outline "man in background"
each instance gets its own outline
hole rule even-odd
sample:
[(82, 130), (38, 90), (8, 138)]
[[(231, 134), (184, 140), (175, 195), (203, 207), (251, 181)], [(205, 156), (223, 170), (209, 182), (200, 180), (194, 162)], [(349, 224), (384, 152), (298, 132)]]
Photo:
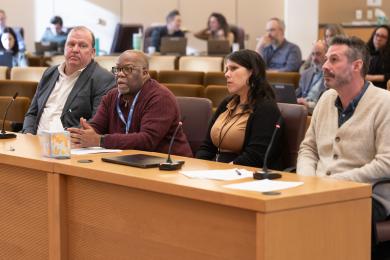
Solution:
[(185, 36), (184, 32), (180, 29), (181, 25), (181, 18), (180, 14), (178, 10), (173, 10), (167, 15), (166, 20), (166, 25), (164, 26), (155, 28), (152, 33), (151, 38), (151, 46), (154, 46), (156, 49), (156, 51), (160, 51), (161, 39), (161, 38), (166, 37), (185, 37)]
[(57, 43), (58, 47), (63, 48), (65, 44), (67, 37), (67, 31), (63, 26), (63, 21), (61, 17), (59, 16), (55, 16), (50, 19), (51, 26), (47, 28), (46, 29), (41, 39), (41, 42), (45, 42), (48, 43), (52, 42)]
[(266, 63), (267, 67), (267, 70), (273, 71), (290, 72), (297, 72), (300, 67), (302, 58), (300, 49), (297, 45), (290, 42), (286, 40), (284, 35), (285, 31), (285, 26), (283, 21), (278, 18), (271, 18), (266, 25), (266, 34), (261, 37), (256, 47), (256, 51), (260, 54)]
[(105, 93), (115, 85), (114, 76), (105, 69), (99, 66), (93, 59), (95, 55), (94, 43), (95, 39), (93, 33), (87, 28), (83, 26), (77, 26), (70, 31), (65, 46), (65, 60), (62, 64), (51, 67), (45, 71), (39, 83), (31, 104), (25, 116), (22, 133), (28, 133), (35, 134), (45, 130), (50, 130), (57, 122), (61, 121), (63, 128), (78, 126), (80, 117), (89, 119), (94, 115), (102, 97)]
[(302, 72), (300, 79), (299, 86), (296, 91), (297, 103), (303, 105), (311, 112), (312, 112), (319, 98), (325, 89), (322, 67), (326, 60), (327, 44), (323, 41), (317, 41), (314, 45), (311, 54), (311, 66), (307, 69)]

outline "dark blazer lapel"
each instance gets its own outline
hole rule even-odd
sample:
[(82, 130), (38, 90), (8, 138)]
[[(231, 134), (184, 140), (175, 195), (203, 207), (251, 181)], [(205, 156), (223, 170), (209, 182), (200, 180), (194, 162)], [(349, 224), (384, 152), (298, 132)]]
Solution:
[(69, 109), (71, 104), (78, 94), (79, 92), (85, 85), (91, 76), (91, 75), (95, 69), (97, 63), (92, 60), (92, 62), (86, 67), (77, 80), (68, 97), (63, 109), (62, 114), (63, 115)]

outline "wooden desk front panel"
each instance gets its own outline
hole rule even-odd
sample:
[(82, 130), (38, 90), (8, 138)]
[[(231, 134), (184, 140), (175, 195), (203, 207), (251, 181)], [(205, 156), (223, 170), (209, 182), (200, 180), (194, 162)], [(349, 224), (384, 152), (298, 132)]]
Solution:
[(69, 259), (181, 259), (255, 259), (256, 251), (256, 226), (256, 212), (168, 195), (80, 178), (67, 176), (65, 192), (66, 196), (66, 225), (68, 238), (67, 243)]
[(48, 202), (47, 173), (41, 171), (3, 164), (0, 164), (0, 207), (1, 211), (0, 216), (0, 259), (48, 259), (49, 246), (48, 231)]
[(370, 228), (371, 206), (371, 199), (367, 198), (329, 204), (320, 205), (291, 210), (282, 211), (266, 214), (258, 214), (258, 241), (259, 255), (257, 259), (268, 259), (279, 260), (288, 259), (309, 259), (324, 260), (333, 259), (346, 260), (344, 259), (363, 260), (370, 259), (371, 230)]

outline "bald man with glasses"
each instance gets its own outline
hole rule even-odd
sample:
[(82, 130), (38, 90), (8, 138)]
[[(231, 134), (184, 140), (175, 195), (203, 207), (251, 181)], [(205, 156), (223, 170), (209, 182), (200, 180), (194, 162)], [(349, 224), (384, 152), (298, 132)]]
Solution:
[[(88, 122), (82, 118), (80, 120), (80, 128), (70, 128), (72, 144), (74, 148), (100, 146), (106, 148), (129, 149), (167, 153), (168, 151), (170, 140), (174, 132), (180, 121), (180, 115), (178, 105), (175, 96), (166, 88), (150, 77), (148, 70), (148, 57), (142, 52), (134, 50), (128, 50), (121, 54), (118, 59), (116, 66), (111, 69), (116, 79), (116, 87), (107, 93), (103, 98), (94, 117)], [(179, 129), (172, 150), (173, 154), (192, 157), (191, 149), (182, 129)]]

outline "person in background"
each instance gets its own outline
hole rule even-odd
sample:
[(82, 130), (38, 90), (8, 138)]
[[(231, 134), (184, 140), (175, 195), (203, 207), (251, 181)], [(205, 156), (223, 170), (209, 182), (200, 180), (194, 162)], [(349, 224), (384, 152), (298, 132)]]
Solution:
[(390, 27), (386, 25), (381, 25), (374, 30), (367, 44), (369, 50), (370, 58), (369, 69), (365, 79), (370, 81), (376, 86), (381, 88), (386, 89), (387, 82), (390, 78), (390, 39), (389, 41), (390, 33)]
[[(325, 84), (329, 89), (323, 94), (314, 110), (310, 125), (299, 149), (297, 165), (297, 174), (301, 175), (325, 177), (340, 180), (368, 183), (373, 183), (384, 178), (390, 178), (390, 140), (387, 135), (390, 128), (390, 92), (376, 87), (364, 78), (368, 69), (369, 57), (366, 45), (360, 38), (336, 36), (331, 42), (326, 55), (327, 59), (323, 66)], [(383, 189), (373, 194), (372, 202), (373, 240), (373, 252), (375, 252), (376, 238), (376, 222), (385, 220), (390, 214), (390, 192), (389, 185), (382, 185)]]
[[(147, 56), (143, 52), (136, 50), (127, 50), (121, 54), (118, 58), (116, 66), (111, 69), (116, 79), (116, 88), (112, 89), (104, 96), (96, 114), (88, 124), (85, 119), (81, 118), (80, 123), (81, 128), (69, 128), (73, 147), (88, 147), (99, 146), (107, 148), (130, 149), (168, 153), (170, 141), (180, 121), (180, 114), (178, 105), (175, 96), (166, 88), (150, 77), (148, 70), (149, 65)], [(192, 157), (192, 152), (182, 128), (176, 134), (174, 145), (172, 147), (172, 153), (178, 155)]]
[(311, 55), (311, 67), (310, 67), (302, 72), (300, 77), (299, 86), (296, 90), (297, 103), (304, 105), (308, 110), (310, 114), (312, 112), (318, 100), (325, 89), (322, 67), (326, 60), (327, 45), (324, 41), (320, 40), (315, 43), (312, 50)]
[(337, 24), (329, 24), (325, 26), (324, 31), (324, 37), (325, 43), (329, 46), (332, 39), (336, 36), (346, 36), (343, 29), (341, 25)]
[(115, 81), (113, 75), (94, 61), (95, 52), (94, 45), (95, 39), (93, 33), (87, 28), (83, 26), (77, 26), (72, 29), (69, 34), (66, 41), (64, 55), (66, 60), (61, 64), (48, 68), (44, 73), (38, 85), (37, 89), (30, 106), (25, 116), (22, 133), (36, 134), (44, 130), (49, 130), (54, 123), (60, 120), (64, 128), (66, 128), (79, 125), (80, 116), (89, 119), (94, 115), (102, 97), (105, 93), (115, 85)]
[(63, 26), (63, 21), (61, 17), (59, 16), (55, 16), (50, 19), (51, 26), (47, 28), (46, 29), (41, 39), (41, 42), (45, 42), (47, 43), (54, 42), (58, 44), (58, 47), (63, 48), (65, 44), (67, 37), (67, 31)]
[(166, 18), (166, 26), (158, 27), (153, 30), (151, 37), (151, 46), (154, 46), (156, 49), (156, 51), (160, 51), (161, 39), (163, 37), (185, 37), (185, 33), (181, 30), (181, 22), (182, 22), (180, 14), (178, 10), (174, 10), (170, 12), (169, 13)]
[[(23, 53), (26, 49), (24, 39), (20, 31), (18, 30), (14, 30), (16, 37), (16, 41), (18, 45), (19, 51), (23, 51)], [(4, 10), (0, 9), (0, 34), (2, 34), (4, 30), (4, 29), (8, 27), (6, 23), (6, 14)]]
[[(344, 36), (345, 36), (345, 34), (343, 28), (338, 24), (327, 24), (324, 29), (324, 33), (323, 38), (326, 45), (329, 46), (330, 42), (333, 38), (334, 37), (339, 35)], [(300, 74), (301, 73), (312, 65), (311, 60), (312, 62), (311, 55), (310, 55), (301, 66), (299, 70)]]
[(207, 28), (204, 29), (194, 34), (195, 37), (204, 40), (216, 39), (217, 40), (228, 40), (231, 46), (233, 44), (234, 40), (234, 36), (230, 29), (226, 19), (222, 14), (214, 12), (209, 16), (207, 24)]
[[(211, 121), (206, 139), (196, 154), (197, 158), (222, 162), (231, 162), (235, 164), (260, 167), (263, 166), (265, 153), (269, 144), (275, 128), (275, 125), (281, 117), (281, 114), (276, 103), (274, 94), (270, 85), (266, 79), (265, 64), (259, 54), (251, 50), (240, 50), (227, 55), (225, 64), (226, 68), (225, 76), (227, 80), (227, 89), (231, 95), (220, 104)], [(281, 169), (281, 130), (277, 135), (269, 158), (267, 163), (270, 169)]]
[(268, 70), (272, 71), (291, 72), (297, 72), (300, 67), (302, 58), (300, 49), (297, 45), (290, 42), (286, 40), (284, 35), (285, 31), (285, 26), (283, 21), (278, 18), (270, 18), (266, 25), (266, 34), (261, 37), (256, 47), (256, 51), (261, 55), (265, 62)]
[(0, 55), (4, 55), (9, 52), (12, 56), (12, 67), (24, 67), (28, 66), (28, 64), (26, 56), (24, 52), (19, 50), (19, 47), (16, 41), (17, 37), (14, 31), (11, 27), (6, 27), (3, 31), (0, 36)]

